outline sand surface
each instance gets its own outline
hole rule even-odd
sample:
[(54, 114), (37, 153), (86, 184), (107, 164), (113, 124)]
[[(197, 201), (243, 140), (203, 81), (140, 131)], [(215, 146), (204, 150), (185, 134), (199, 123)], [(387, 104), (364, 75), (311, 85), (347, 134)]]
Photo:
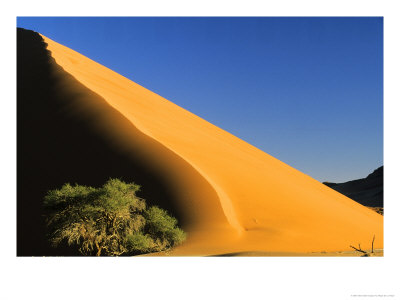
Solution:
[[(68, 98), (61, 100), (66, 114), (72, 118), (89, 120), (80, 124), (84, 128), (91, 128), (93, 134), (106, 141), (113, 153), (121, 153), (126, 164), (131, 163), (150, 174), (143, 185), (144, 189), (156, 189), (148, 192), (153, 202), (161, 201), (160, 205), (169, 209), (179, 220), (188, 237), (186, 242), (172, 251), (167, 255), (220, 255), (232, 253), (255, 253), (261, 255), (284, 253), (340, 252), (351, 251), (350, 244), (368, 248), (375, 234), (375, 248), (383, 249), (383, 216), (357, 203), (251, 145), (126, 78), (78, 53), (43, 36), (52, 59), (50, 64), (57, 74), (57, 94), (70, 93)], [(163, 187), (169, 187), (164, 190), (150, 184), (152, 177)], [(123, 178), (129, 177), (129, 171), (124, 171)], [(72, 93), (74, 85), (79, 87)]]

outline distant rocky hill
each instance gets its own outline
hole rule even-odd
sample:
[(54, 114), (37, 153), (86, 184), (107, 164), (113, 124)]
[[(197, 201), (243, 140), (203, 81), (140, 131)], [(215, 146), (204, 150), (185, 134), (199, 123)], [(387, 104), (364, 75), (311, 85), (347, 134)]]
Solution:
[(358, 202), (363, 205), (374, 208), (379, 212), (383, 211), (383, 166), (374, 171), (365, 178), (361, 179), (354, 180), (342, 183), (322, 182), (326, 185), (337, 191)]

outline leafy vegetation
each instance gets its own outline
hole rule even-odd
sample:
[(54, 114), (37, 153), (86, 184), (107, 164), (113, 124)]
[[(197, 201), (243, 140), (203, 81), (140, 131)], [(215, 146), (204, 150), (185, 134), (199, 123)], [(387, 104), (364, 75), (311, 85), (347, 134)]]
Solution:
[(126, 183), (118, 179), (110, 179), (100, 188), (66, 184), (59, 189), (49, 191), (45, 197), (43, 202), (47, 213), (46, 220), (49, 233), (49, 240), (54, 247), (66, 242), (71, 247), (76, 247), (82, 255), (93, 255), (118, 256), (124, 254), (132, 255), (166, 250), (183, 242), (187, 236), (177, 225), (177, 220), (161, 208), (154, 206), (147, 208), (145, 200), (135, 196), (141, 187), (133, 183)]

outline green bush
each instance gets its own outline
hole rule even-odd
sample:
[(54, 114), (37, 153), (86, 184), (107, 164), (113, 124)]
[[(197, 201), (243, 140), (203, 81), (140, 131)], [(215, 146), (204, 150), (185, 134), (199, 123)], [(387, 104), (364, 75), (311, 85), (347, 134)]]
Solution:
[(118, 179), (110, 179), (100, 188), (66, 184), (59, 189), (49, 191), (45, 197), (43, 203), (46, 210), (46, 219), (48, 230), (49, 240), (55, 248), (65, 242), (72, 247), (76, 247), (82, 255), (99, 255), (114, 256), (125, 254), (139, 254), (166, 250), (182, 243), (187, 236), (177, 225), (177, 220), (161, 208), (154, 206), (147, 208), (145, 200), (137, 197), (136, 193), (141, 187), (132, 183), (125, 183)]
[(146, 223), (145, 227), (147, 232), (154, 238), (161, 238), (162, 241), (168, 243), (167, 247), (171, 247), (184, 241), (185, 239), (185, 233), (181, 229), (177, 227), (177, 220), (174, 218), (168, 215), (166, 211), (159, 208), (160, 207), (153, 206), (144, 212)]

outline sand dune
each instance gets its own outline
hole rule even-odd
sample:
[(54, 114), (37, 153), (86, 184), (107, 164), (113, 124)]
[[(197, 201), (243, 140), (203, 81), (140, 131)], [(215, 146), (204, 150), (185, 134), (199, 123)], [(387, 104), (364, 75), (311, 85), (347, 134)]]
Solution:
[(76, 182), (81, 184), (100, 185), (109, 177), (119, 177), (127, 181), (134, 181), (143, 186), (143, 197), (169, 210), (178, 218), (188, 237), (186, 242), (172, 251), (169, 255), (208, 255), (255, 252), (264, 253), (308, 253), (322, 251), (348, 251), (350, 244), (360, 244), (365, 248), (369, 248), (373, 234), (375, 237), (375, 248), (383, 248), (383, 217), (243, 141), (124, 77), (76, 52), (45, 37), (29, 31), (19, 30), (18, 37), (18, 255), (42, 255), (53, 252), (45, 247), (45, 242), (33, 244), (42, 234), (42, 227), (31, 226), (40, 220), (31, 216), (32, 212), (40, 215), (40, 200), (46, 190), (59, 186), (65, 182)]

